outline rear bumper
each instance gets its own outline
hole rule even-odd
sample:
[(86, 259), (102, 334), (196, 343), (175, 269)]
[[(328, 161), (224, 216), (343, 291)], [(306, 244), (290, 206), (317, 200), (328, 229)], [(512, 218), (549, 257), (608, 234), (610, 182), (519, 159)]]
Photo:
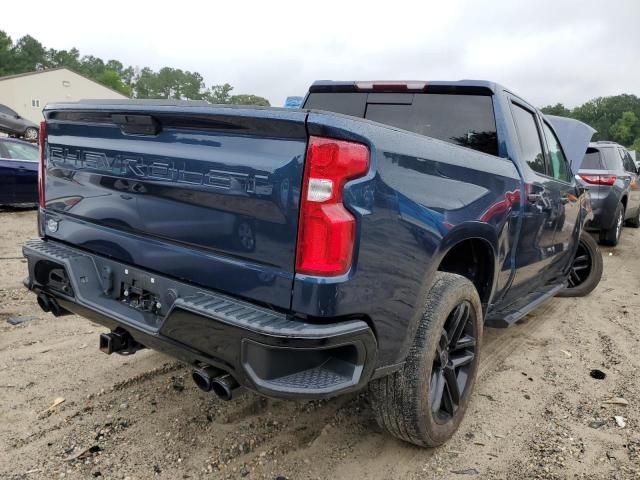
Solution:
[[(289, 398), (322, 398), (362, 388), (371, 377), (376, 360), (377, 346), (374, 334), (366, 322), (357, 319), (314, 325), (292, 315), (278, 312), (92, 254), (53, 241), (35, 240), (26, 243), (22, 252), (28, 260), (29, 276), (24, 283), (30, 290), (54, 298), (62, 308), (90, 319), (111, 329), (124, 329), (141, 345), (167, 353), (193, 366), (211, 365), (228, 372), (243, 386), (267, 396)], [(128, 290), (144, 292), (137, 303), (123, 293)], [(145, 303), (142, 298), (154, 300)]]

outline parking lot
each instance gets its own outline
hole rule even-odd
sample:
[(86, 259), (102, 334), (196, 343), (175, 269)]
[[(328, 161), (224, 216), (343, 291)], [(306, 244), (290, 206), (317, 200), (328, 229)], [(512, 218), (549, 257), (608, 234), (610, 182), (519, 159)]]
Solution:
[[(102, 328), (76, 316), (57, 318), (39, 311), (34, 298), (20, 284), (26, 273), (20, 244), (37, 235), (34, 210), (5, 210), (0, 213), (0, 405), (0, 478), (323, 478), (637, 478), (640, 474), (640, 390), (638, 371), (640, 364), (640, 276), (640, 230), (625, 229), (618, 248), (603, 248), (604, 276), (598, 288), (586, 299), (554, 299), (508, 330), (487, 330), (481, 355), (480, 374), (469, 412), (454, 439), (438, 449), (421, 449), (401, 442), (382, 432), (376, 425), (365, 394), (356, 394), (319, 402), (293, 402), (270, 400), (247, 392), (236, 401), (224, 402), (195, 388), (189, 370), (168, 357), (148, 349), (132, 356), (104, 355), (96, 347)], [(36, 317), (16, 326), (7, 322), (18, 315)], [(594, 379), (589, 373), (596, 368), (606, 375), (604, 379)]]

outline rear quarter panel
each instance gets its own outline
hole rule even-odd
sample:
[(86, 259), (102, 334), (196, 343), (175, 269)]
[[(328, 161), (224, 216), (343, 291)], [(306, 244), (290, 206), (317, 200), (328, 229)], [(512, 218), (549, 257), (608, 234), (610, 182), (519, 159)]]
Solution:
[(494, 284), (497, 291), (506, 287), (511, 273), (511, 247), (517, 233), (517, 212), (519, 208), (521, 183), (517, 170), (511, 161), (376, 123), (339, 115), (311, 112), (307, 122), (309, 133), (365, 143), (370, 148), (371, 168), (367, 176), (352, 182), (345, 189), (345, 204), (359, 220), (359, 242), (357, 246), (356, 262), (349, 273), (342, 277), (331, 279), (295, 275), (292, 309), (310, 315), (333, 316), (348, 316), (366, 312), (377, 335), (379, 346), (378, 365), (388, 365), (402, 360), (410, 346), (434, 272), (447, 251), (461, 239), (480, 238), (490, 245), (495, 255)]

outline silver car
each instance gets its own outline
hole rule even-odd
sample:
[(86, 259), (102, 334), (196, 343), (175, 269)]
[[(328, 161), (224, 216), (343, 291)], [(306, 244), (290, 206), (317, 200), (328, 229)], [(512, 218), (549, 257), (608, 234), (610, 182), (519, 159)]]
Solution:
[(10, 108), (5, 105), (0, 104), (0, 131), (16, 137), (23, 137), (27, 140), (32, 141), (36, 141), (38, 137), (38, 125), (27, 119), (26, 119)]
[(617, 245), (624, 224), (634, 228), (640, 227), (640, 188), (637, 168), (629, 152), (622, 146), (614, 142), (601, 142), (590, 143), (576, 179), (590, 192), (594, 218), (586, 227), (591, 230), (599, 231), (600, 243), (613, 246)]

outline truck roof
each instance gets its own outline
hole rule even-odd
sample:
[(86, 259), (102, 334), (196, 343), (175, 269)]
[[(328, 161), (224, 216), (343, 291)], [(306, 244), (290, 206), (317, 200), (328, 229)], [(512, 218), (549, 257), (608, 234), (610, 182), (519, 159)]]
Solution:
[(349, 92), (373, 90), (382, 91), (386, 90), (391, 91), (405, 90), (410, 91), (420, 91), (433, 88), (451, 90), (459, 89), (472, 90), (478, 89), (487, 91), (494, 93), (506, 89), (499, 84), (495, 82), (484, 80), (477, 80), (465, 79), (456, 81), (436, 81), (414, 80), (399, 80), (385, 81), (381, 80), (367, 81), (344, 81), (322, 80), (315, 81), (309, 89), (309, 93), (324, 92)]

